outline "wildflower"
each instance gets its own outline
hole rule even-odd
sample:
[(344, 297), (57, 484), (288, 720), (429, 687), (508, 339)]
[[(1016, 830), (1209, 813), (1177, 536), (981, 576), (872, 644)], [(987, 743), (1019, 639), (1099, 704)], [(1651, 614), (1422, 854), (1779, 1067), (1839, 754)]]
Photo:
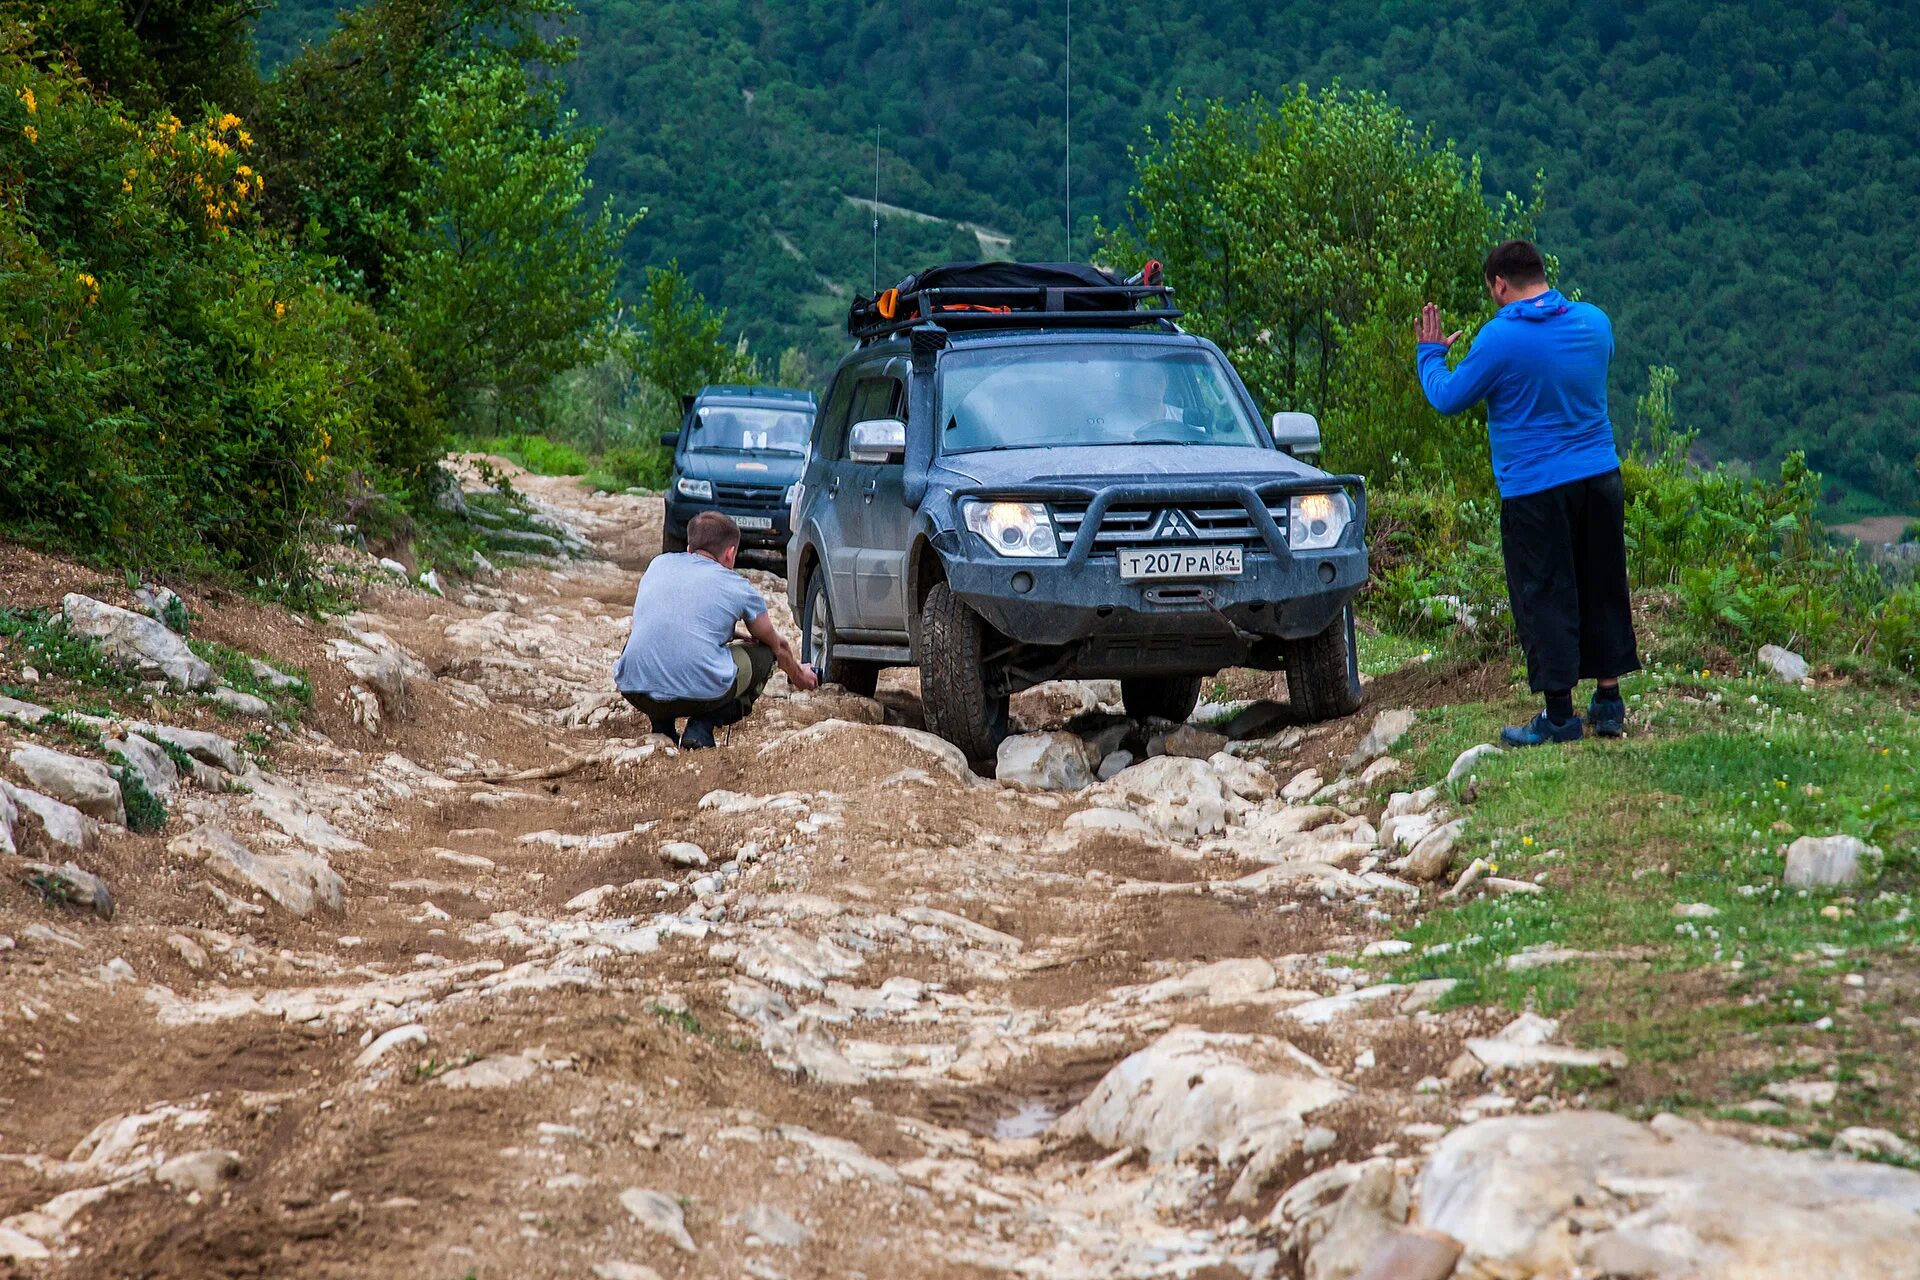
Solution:
[(1533, 837), (1527, 835), (1522, 837), (1522, 844), (1527, 847), (1531, 847), (1535, 844)]
[(37, 114), (37, 100), (31, 87), (24, 87), (20, 92), (20, 98), (29, 114)]
[(284, 302), (277, 301), (273, 304), (276, 319), (283, 318), (286, 312), (286, 307)]
[(22, 129), (22, 133), (30, 143), (37, 143), (38, 139), (38, 133), (36, 128), (31, 125), (25, 125)]
[(217, 125), (220, 130), (227, 131), (239, 128), (242, 123), (239, 117), (229, 112), (221, 117)]
[(237, 140), (242, 148), (251, 148), (253, 141), (251, 134), (242, 128), (236, 133)]

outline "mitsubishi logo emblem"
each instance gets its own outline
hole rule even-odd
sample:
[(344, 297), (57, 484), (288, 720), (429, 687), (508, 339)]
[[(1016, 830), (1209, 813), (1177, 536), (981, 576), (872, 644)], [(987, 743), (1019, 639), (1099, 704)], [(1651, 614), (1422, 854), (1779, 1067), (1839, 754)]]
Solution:
[(1154, 538), (1167, 540), (1188, 539), (1196, 536), (1194, 529), (1183, 514), (1175, 510), (1166, 510), (1161, 513), (1155, 529)]

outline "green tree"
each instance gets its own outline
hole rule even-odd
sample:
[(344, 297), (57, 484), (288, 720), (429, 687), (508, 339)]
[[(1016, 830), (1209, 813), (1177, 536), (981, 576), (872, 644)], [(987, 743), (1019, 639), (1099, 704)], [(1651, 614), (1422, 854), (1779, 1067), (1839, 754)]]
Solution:
[(392, 288), (386, 310), (408, 342), (433, 398), (455, 408), (485, 394), (497, 403), (525, 403), (558, 372), (594, 362), (607, 350), (621, 242), (637, 217), (617, 217), (609, 204), (589, 210), (591, 184), (584, 176), (595, 138), (558, 107), (553, 87), (533, 82), (523, 67), (502, 57), (472, 63), (421, 95), (417, 116), (417, 141), (410, 154), (412, 179), (388, 225)]
[(1455, 320), (1488, 314), (1479, 265), (1492, 242), (1529, 231), (1541, 200), (1487, 202), (1477, 161), (1464, 161), (1378, 95), (1331, 90), (1315, 95), (1300, 87), (1275, 104), (1258, 97), (1239, 107), (1214, 101), (1195, 111), (1183, 105), (1137, 155), (1128, 222), (1101, 231), (1104, 250), (1117, 263), (1162, 259), (1192, 328), (1220, 343), (1266, 408), (1306, 410), (1322, 417), (1330, 464), (1375, 476), (1454, 473), (1474, 487), (1484, 487), (1484, 433), (1476, 421), (1442, 419), (1425, 406), (1413, 375), (1411, 325), (1422, 300), (1437, 301)]
[(34, 28), (38, 46), (69, 58), (98, 92), (109, 94), (140, 112), (166, 108), (197, 115), (205, 103), (216, 102), (246, 113), (260, 87), (249, 36), (251, 24), (263, 6), (258, 0), (0, 0), (0, 21), (20, 21)]
[(666, 268), (648, 268), (646, 288), (632, 318), (639, 338), (634, 348), (635, 368), (642, 378), (677, 399), (710, 384), (747, 384), (759, 382), (758, 371), (747, 352), (744, 339), (730, 345), (724, 338), (726, 311), (709, 306), (672, 261)]

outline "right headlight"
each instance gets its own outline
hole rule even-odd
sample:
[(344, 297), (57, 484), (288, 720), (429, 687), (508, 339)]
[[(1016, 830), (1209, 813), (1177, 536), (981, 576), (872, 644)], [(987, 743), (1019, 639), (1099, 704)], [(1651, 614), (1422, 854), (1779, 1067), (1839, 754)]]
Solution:
[(676, 489), (683, 496), (699, 500), (712, 500), (713, 490), (711, 482), (707, 480), (682, 477), (676, 481)]
[(1345, 492), (1330, 492), (1301, 494), (1292, 498), (1289, 507), (1288, 545), (1293, 550), (1322, 550), (1336, 546), (1352, 519), (1352, 506)]
[(967, 528), (982, 537), (997, 554), (1008, 557), (1053, 557), (1058, 555), (1058, 545), (1048, 510), (1044, 504), (1017, 502), (990, 502), (967, 500), (962, 503), (961, 514)]

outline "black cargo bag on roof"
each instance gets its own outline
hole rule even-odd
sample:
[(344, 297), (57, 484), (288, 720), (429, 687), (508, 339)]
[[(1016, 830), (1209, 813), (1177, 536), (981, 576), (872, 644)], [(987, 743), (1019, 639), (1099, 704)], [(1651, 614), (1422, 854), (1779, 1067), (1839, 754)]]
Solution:
[(930, 290), (939, 291), (931, 310), (966, 308), (1019, 311), (1048, 309), (1046, 290), (1060, 290), (1059, 309), (1070, 311), (1106, 311), (1117, 306), (1110, 295), (1075, 293), (1080, 288), (1111, 289), (1124, 283), (1106, 271), (1086, 264), (992, 261), (939, 265), (908, 276), (879, 296), (895, 295), (898, 299), (894, 316), (879, 310), (879, 300), (856, 295), (847, 318), (850, 332), (895, 319), (907, 319), (929, 312), (926, 306), (917, 307), (911, 296)]

